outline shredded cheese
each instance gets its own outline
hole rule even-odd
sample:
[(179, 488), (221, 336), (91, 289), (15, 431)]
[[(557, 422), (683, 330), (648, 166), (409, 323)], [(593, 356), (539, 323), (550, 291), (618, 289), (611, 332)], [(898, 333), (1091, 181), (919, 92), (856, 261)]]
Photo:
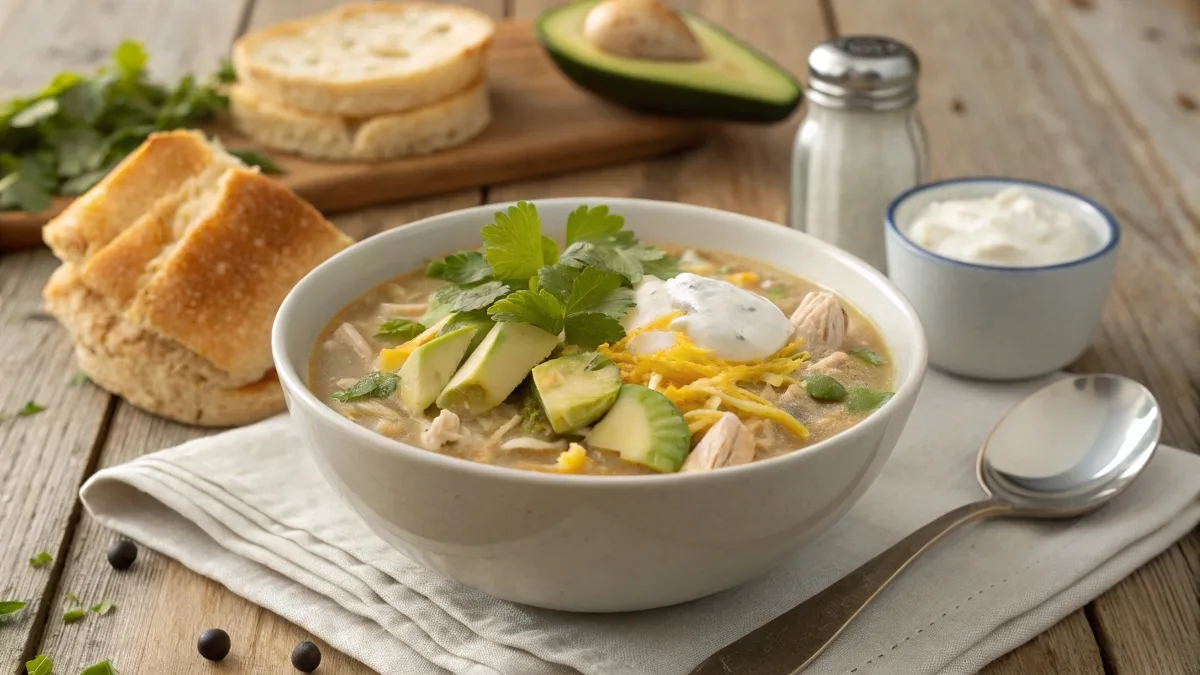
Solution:
[(714, 357), (711, 352), (696, 345), (683, 332), (676, 332), (672, 347), (649, 354), (634, 354), (626, 349), (635, 336), (645, 332), (667, 330), (670, 323), (684, 312), (673, 312), (627, 334), (625, 338), (611, 345), (602, 345), (597, 349), (618, 366), (624, 382), (645, 385), (663, 394), (681, 411), (693, 435), (706, 430), (720, 418), (722, 407), (743, 416), (773, 421), (801, 439), (808, 437), (808, 431), (800, 422), (768, 400), (750, 391), (744, 386), (763, 383), (778, 386), (797, 382), (791, 375), (808, 360), (803, 338), (797, 339), (762, 361), (747, 363), (728, 362)]

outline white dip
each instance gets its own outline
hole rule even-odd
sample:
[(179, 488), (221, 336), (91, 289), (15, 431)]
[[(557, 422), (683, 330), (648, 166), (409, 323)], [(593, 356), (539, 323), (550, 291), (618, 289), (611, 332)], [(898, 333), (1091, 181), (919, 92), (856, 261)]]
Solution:
[(724, 360), (744, 362), (764, 359), (782, 348), (791, 337), (794, 327), (782, 311), (766, 298), (723, 281), (708, 278), (689, 273), (684, 273), (665, 282), (655, 277), (645, 277), (634, 287), (636, 307), (629, 312), (622, 322), (627, 331), (632, 331), (672, 312), (684, 311), (685, 315), (672, 320), (666, 331), (653, 331), (636, 336), (629, 345), (631, 352), (647, 353), (669, 348), (674, 342), (674, 332), (683, 332), (699, 347), (711, 350), (716, 357)]
[(1039, 202), (1020, 188), (1006, 188), (990, 199), (956, 200), (932, 203), (917, 216), (907, 231), (908, 237), (918, 245), (930, 251), (955, 260), (1008, 267), (1031, 267), (1057, 264), (1081, 258), (1096, 250), (1098, 243), (1091, 229), (1068, 214)]

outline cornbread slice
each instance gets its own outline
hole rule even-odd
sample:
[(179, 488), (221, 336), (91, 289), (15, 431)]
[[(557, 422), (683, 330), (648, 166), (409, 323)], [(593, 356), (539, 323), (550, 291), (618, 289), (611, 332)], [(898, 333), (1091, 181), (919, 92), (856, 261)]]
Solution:
[(486, 53), (494, 33), (494, 24), (485, 14), (468, 8), (441, 4), (380, 2), (344, 5), (328, 13), (281, 23), (241, 37), (233, 47), (233, 62), (240, 82), (254, 91), (258, 97), (296, 110), (353, 117), (368, 117), (418, 108), (449, 97), (483, 78)]
[(379, 160), (431, 153), (461, 144), (481, 133), (490, 121), (489, 97), (484, 82), (480, 80), (451, 97), (417, 109), (359, 119), (345, 118), (337, 115), (309, 113), (279, 105), (259, 95), (250, 87), (240, 84), (230, 88), (231, 116), (235, 126), (245, 134), (265, 146), (319, 160)]

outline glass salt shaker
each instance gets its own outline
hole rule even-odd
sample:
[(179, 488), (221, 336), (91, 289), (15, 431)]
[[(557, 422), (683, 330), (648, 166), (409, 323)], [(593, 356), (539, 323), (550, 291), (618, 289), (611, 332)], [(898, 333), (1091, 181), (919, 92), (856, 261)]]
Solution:
[(884, 210), (896, 195), (926, 180), (927, 163), (925, 134), (915, 107), (919, 62), (914, 52), (900, 41), (878, 36), (849, 36), (819, 44), (808, 57), (808, 111), (796, 135), (794, 148), (789, 226), (806, 232), (854, 254), (885, 273)]

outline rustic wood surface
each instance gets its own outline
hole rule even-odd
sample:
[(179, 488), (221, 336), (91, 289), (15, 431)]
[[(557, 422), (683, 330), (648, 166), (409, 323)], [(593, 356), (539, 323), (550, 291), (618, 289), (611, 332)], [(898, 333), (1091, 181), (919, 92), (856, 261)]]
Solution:
[[(703, 12), (799, 73), (809, 48), (832, 33), (878, 32), (908, 40), (923, 58), (921, 111), (929, 133), (934, 175), (1005, 174), (1045, 180), (1079, 190), (1111, 206), (1126, 234), (1116, 282), (1095, 346), (1075, 366), (1080, 371), (1117, 371), (1147, 383), (1165, 406), (1165, 442), (1200, 452), (1200, 111), (1188, 103), (1200, 100), (1200, 6), (1193, 0), (961, 0), (957, 2), (866, 0), (696, 0), (678, 3)], [(64, 332), (40, 312), (40, 287), (57, 262), (45, 251), (0, 254), (0, 411), (14, 411), (31, 398), (49, 407), (44, 413), (0, 423), (0, 556), (0, 596), (30, 601), (23, 614), (0, 622), (0, 673), (23, 673), (23, 660), (43, 651), (56, 659), (55, 673), (68, 674), (108, 657), (125, 673), (213, 673), (194, 653), (195, 636), (206, 627), (222, 626), (234, 636), (237, 658), (219, 668), (228, 673), (288, 673), (287, 654), (306, 632), (162, 557), (145, 550), (129, 574), (113, 573), (102, 556), (112, 536), (78, 511), (75, 490), (91, 472), (206, 433), (150, 417), (88, 385), (73, 385), (71, 349)], [(0, 91), (31, 89), (62, 68), (93, 66), (124, 36), (145, 40), (159, 76), (210, 70), (240, 30), (326, 9), (336, 0), (126, 0), (0, 0)], [(428, 215), (489, 201), (569, 195), (640, 196), (715, 206), (783, 221), (793, 121), (770, 128), (728, 127), (697, 149), (651, 160), (472, 190), (338, 216), (336, 223), (360, 237)], [(988, 675), (1200, 675), (1200, 536), (1193, 534), (1086, 607), (984, 670)], [(58, 607), (68, 591), (86, 600), (110, 599), (119, 606), (112, 614), (63, 626)], [(475, 0), (472, 4), (496, 16), (535, 16), (549, 0)], [(369, 673), (358, 663), (325, 647), (321, 673)], [(53, 566), (34, 571), (26, 559), (41, 549), (55, 555)]]
[[(539, 44), (529, 21), (505, 21), (498, 24), (487, 67), (492, 119), (485, 131), (469, 143), (437, 153), (380, 162), (318, 162), (261, 147), (226, 124), (216, 124), (207, 130), (231, 149), (254, 149), (272, 158), (284, 172), (276, 178), (328, 215), (400, 200), (637, 159), (696, 144), (704, 137), (707, 127), (704, 122), (638, 115), (588, 94), (561, 75)], [(41, 226), (71, 202), (60, 196), (51, 209), (41, 212), (0, 211), (0, 251), (41, 246)]]

